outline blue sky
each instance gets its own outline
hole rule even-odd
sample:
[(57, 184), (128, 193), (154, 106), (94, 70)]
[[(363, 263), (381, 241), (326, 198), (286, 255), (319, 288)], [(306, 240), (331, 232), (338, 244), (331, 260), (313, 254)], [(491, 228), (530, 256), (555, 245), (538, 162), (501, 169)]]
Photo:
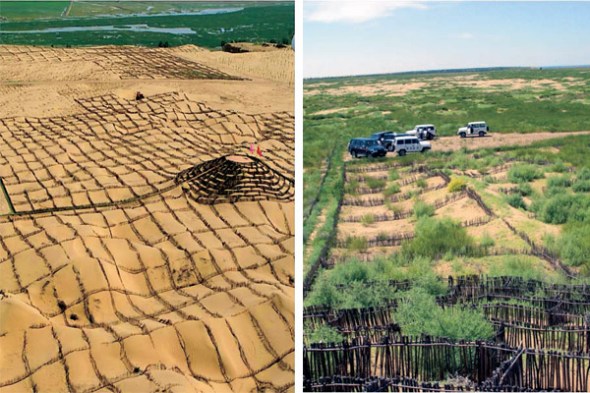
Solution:
[(382, 1), (321, 1), (304, 0), (304, 77), (352, 75), (438, 69), (507, 66), (590, 65), (590, 2), (484, 2), (466, 1), (462, 2)]

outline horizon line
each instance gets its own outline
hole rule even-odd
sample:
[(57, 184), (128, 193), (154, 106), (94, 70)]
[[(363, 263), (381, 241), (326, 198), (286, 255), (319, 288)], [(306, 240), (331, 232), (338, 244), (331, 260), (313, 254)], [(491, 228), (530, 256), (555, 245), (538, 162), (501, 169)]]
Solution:
[(580, 65), (560, 65), (538, 66), (499, 66), (483, 67), (461, 68), (437, 69), (409, 71), (386, 72), (380, 73), (356, 74), (333, 76), (320, 76), (304, 77), (303, 80), (306, 81), (320, 79), (332, 79), (358, 77), (371, 77), (395, 75), (422, 74), (437, 73), (451, 73), (456, 72), (456, 73), (480, 71), (502, 70), (513, 69), (561, 69), (590, 68), (590, 64), (584, 64)]

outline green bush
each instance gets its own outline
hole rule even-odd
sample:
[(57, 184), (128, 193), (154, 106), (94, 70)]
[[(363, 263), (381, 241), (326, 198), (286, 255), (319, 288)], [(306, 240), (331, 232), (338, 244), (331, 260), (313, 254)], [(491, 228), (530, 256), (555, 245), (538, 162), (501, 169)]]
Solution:
[(386, 232), (379, 232), (376, 237), (376, 238), (378, 241), (382, 241), (386, 240), (389, 236)]
[(483, 234), (480, 240), (480, 246), (485, 249), (493, 247), (495, 245), (495, 241), (487, 232)]
[(515, 276), (522, 277), (526, 279), (531, 279), (543, 281), (547, 281), (547, 275), (542, 267), (543, 265), (538, 263), (538, 261), (531, 257), (515, 256), (505, 256), (499, 261), (491, 265), (489, 273), (490, 276)]
[(395, 204), (388, 201), (386, 201), (385, 205), (388, 210), (395, 214), (402, 212), (404, 210), (400, 206)]
[(413, 209), (414, 216), (417, 220), (423, 217), (429, 217), (433, 215), (434, 215), (435, 210), (433, 205), (428, 204), (423, 201), (417, 201), (414, 206)]
[(542, 171), (539, 170), (536, 166), (528, 164), (518, 164), (510, 168), (508, 172), (508, 178), (510, 182), (515, 183), (525, 182), (529, 182), (533, 180), (542, 178), (544, 176)]
[(520, 209), (526, 210), (526, 204), (523, 199), (523, 197), (519, 194), (510, 194), (505, 196), (505, 199), (509, 205), (515, 208)]
[(321, 324), (313, 329), (308, 326), (305, 327), (305, 331), (307, 334), (309, 343), (339, 343), (343, 341), (343, 336), (334, 328), (325, 324)]
[(402, 252), (407, 258), (425, 257), (437, 260), (448, 253), (452, 255), (475, 255), (477, 250), (474, 240), (460, 224), (448, 218), (439, 219), (431, 218), (422, 218), (416, 223), (415, 236), (411, 241), (405, 242), (402, 246)]
[(499, 182), (498, 179), (490, 175), (485, 175), (483, 179), (484, 183), (489, 184), (495, 184)]
[(385, 188), (385, 189), (383, 192), (383, 193), (385, 197), (389, 197), (400, 192), (401, 190), (400, 186), (398, 184), (394, 183)]
[(394, 315), (395, 321), (399, 324), (404, 335), (416, 336), (425, 335), (436, 337), (444, 337), (456, 340), (467, 340), (488, 339), (494, 336), (494, 328), (479, 310), (473, 310), (457, 306), (444, 309), (437, 305), (434, 297), (421, 289), (414, 289), (405, 293)]
[(573, 184), (572, 188), (574, 192), (590, 192), (590, 180), (587, 180), (577, 179)]
[(517, 185), (517, 189), (520, 195), (523, 196), (530, 196), (533, 192), (532, 186), (528, 183), (520, 183)]
[(373, 224), (375, 221), (375, 216), (372, 214), (366, 214), (362, 216), (361, 221), (362, 225), (367, 226)]
[(388, 176), (389, 180), (394, 181), (399, 179), (401, 177), (396, 169), (391, 169), (389, 172)]
[(590, 180), (590, 168), (586, 167), (584, 167), (578, 172), (576, 177), (578, 181), (579, 180)]
[(531, 207), (541, 221), (553, 224), (563, 224), (569, 221), (590, 221), (590, 197), (583, 194), (575, 194), (559, 193), (550, 197), (537, 200)]
[(452, 176), (451, 180), (448, 185), (447, 188), (449, 192), (457, 192), (461, 191), (465, 189), (467, 185), (465, 181), (465, 180), (459, 178), (453, 177)]
[(568, 167), (561, 161), (557, 161), (556, 163), (551, 166), (550, 165), (549, 171), (552, 172), (562, 173), (567, 171)]
[[(395, 295), (395, 291), (392, 291), (388, 283), (387, 278), (377, 274), (373, 265), (356, 260), (352, 260), (348, 262), (337, 264), (333, 269), (324, 271), (319, 275), (313, 288), (306, 301), (306, 305), (322, 305), (337, 309), (348, 308), (355, 308), (374, 307), (385, 304), (391, 301)], [(345, 286), (347, 290), (343, 290), (337, 286)]]
[(365, 252), (368, 246), (367, 243), (367, 238), (363, 237), (350, 236), (346, 238), (345, 243), (347, 250), (353, 252)]
[(365, 181), (368, 187), (372, 190), (373, 190), (385, 187), (386, 181), (384, 180), (371, 177), (366, 177)]
[(345, 192), (348, 194), (353, 195), (357, 195), (358, 191), (359, 183), (357, 179), (353, 179), (349, 181), (348, 181), (345, 186)]
[(584, 224), (574, 224), (566, 226), (556, 245), (558, 247), (559, 253), (565, 262), (573, 266), (584, 266), (587, 274), (590, 274), (590, 226), (589, 222)]
[(427, 180), (422, 178), (423, 179), (418, 179), (416, 183), (417, 187), (422, 188), (422, 189), (427, 187), (428, 183), (427, 184)]
[(551, 177), (547, 179), (547, 186), (550, 187), (570, 187), (572, 183), (571, 178), (567, 175), (563, 175), (561, 176), (557, 176)]

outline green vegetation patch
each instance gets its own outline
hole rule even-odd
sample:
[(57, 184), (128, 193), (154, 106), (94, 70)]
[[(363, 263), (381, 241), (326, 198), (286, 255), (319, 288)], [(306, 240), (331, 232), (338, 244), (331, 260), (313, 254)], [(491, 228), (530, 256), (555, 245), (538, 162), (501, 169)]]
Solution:
[(399, 324), (404, 335), (415, 336), (428, 335), (432, 337), (443, 337), (456, 340), (466, 340), (489, 339), (493, 337), (495, 332), (492, 325), (479, 310), (474, 310), (458, 306), (443, 308), (436, 304), (435, 297), (421, 289), (417, 288), (409, 291), (404, 294), (394, 315), (395, 322)]
[[(219, 48), (222, 42), (242, 41), (259, 43), (272, 41), (290, 43), (294, 30), (294, 2), (246, 3), (228, 3), (221, 6), (219, 4), (196, 2), (153, 3), (154, 10), (147, 11), (146, 3), (124, 2), (114, 2), (102, 3), (102, 13), (96, 6), (91, 12), (77, 11), (90, 5), (79, 2), (73, 3), (70, 16), (62, 16), (71, 2), (9, 2), (3, 1), (1, 14), (8, 19), (1, 24), (0, 44), (56, 46), (136, 45), (156, 47), (161, 42), (166, 42), (171, 46), (191, 44), (209, 48)], [(196, 14), (206, 8), (219, 11)]]
[(508, 172), (508, 179), (513, 183), (528, 182), (545, 177), (543, 173), (538, 167), (528, 164), (517, 164), (510, 168)]
[(438, 219), (429, 217), (418, 220), (415, 230), (415, 236), (411, 241), (405, 242), (402, 246), (402, 253), (410, 258), (422, 257), (429, 258), (436, 260), (448, 255), (475, 255), (478, 250), (474, 240), (460, 224), (448, 218)]

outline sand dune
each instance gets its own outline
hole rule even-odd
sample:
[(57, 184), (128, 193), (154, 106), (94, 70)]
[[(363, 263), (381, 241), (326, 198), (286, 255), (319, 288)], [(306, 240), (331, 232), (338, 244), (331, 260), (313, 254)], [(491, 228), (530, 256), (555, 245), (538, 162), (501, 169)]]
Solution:
[[(227, 66), (214, 67), (211, 53), (191, 49), (191, 59), (180, 58), (173, 49), (103, 48), (63, 49), (0, 46), (0, 101), (7, 103), (0, 110), (0, 174), (17, 214), (7, 214), (7, 201), (0, 202), (0, 391), (97, 392), (289, 391), (293, 389), (294, 349), (293, 291), (294, 273), (293, 163), (294, 137), (292, 93), (288, 83), (234, 73)], [(117, 68), (146, 54), (151, 65), (127, 69)], [(187, 69), (207, 71), (181, 76)], [(141, 91), (146, 98), (135, 100), (135, 92)], [(200, 64), (199, 52), (209, 57)]]

